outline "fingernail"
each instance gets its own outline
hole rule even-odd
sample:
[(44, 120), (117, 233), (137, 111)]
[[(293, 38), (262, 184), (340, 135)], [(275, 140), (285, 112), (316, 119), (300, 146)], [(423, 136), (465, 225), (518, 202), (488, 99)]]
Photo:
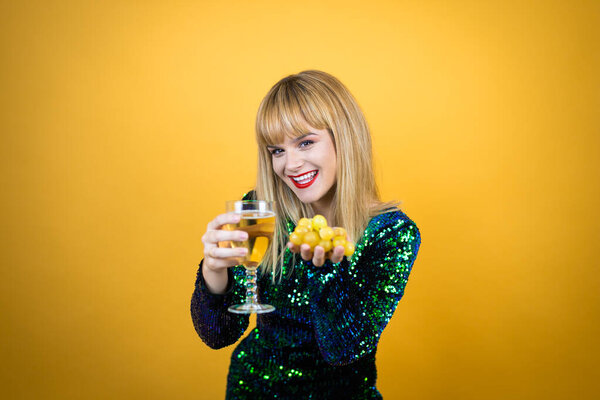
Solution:
[(239, 240), (243, 241), (248, 239), (248, 234), (244, 232), (238, 235), (238, 240)]

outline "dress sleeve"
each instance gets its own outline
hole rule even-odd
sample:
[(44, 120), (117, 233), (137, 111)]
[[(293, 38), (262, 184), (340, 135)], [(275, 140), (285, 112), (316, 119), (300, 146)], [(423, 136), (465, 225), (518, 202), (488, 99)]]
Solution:
[(227, 311), (228, 307), (232, 305), (242, 303), (244, 298), (244, 291), (242, 283), (245, 273), (242, 266), (228, 268), (228, 279), (229, 285), (225, 294), (214, 294), (209, 291), (203, 279), (201, 262), (197, 275), (194, 292), (191, 301), (191, 316), (196, 331), (202, 340), (211, 348), (218, 349), (235, 343), (245, 331), (249, 323), (249, 317), (245, 315), (234, 314)]
[(321, 268), (312, 266), (309, 273), (312, 301), (312, 319), (318, 344), (321, 352), (327, 362), (334, 365), (345, 365), (353, 362), (375, 350), (382, 332), (392, 316), (403, 293), (420, 245), (420, 234), (416, 225), (401, 212), (396, 212), (377, 217), (378, 222), (369, 225), (350, 260), (344, 258), (342, 262), (334, 264), (330, 262)]

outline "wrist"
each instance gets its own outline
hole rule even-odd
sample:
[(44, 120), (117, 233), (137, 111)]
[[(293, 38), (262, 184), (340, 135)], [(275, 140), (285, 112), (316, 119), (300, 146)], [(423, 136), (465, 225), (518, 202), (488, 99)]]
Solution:
[(219, 294), (223, 294), (228, 286), (229, 280), (227, 268), (217, 269), (212, 269), (208, 266), (203, 264), (202, 270), (202, 274), (204, 282), (208, 290), (212, 293)]

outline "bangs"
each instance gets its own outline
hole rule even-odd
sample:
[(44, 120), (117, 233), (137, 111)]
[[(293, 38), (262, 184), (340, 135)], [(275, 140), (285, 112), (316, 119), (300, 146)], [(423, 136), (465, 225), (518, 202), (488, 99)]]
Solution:
[(297, 82), (284, 79), (274, 86), (264, 99), (258, 111), (256, 122), (256, 132), (259, 145), (264, 146), (283, 144), (285, 137), (296, 138), (308, 132), (308, 125), (317, 129), (327, 129), (326, 117), (324, 103), (322, 99), (312, 94)]

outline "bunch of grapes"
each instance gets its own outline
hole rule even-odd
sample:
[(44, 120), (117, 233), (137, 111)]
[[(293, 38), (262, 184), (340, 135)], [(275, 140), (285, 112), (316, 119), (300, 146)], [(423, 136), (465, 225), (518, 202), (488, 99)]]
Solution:
[(326, 253), (338, 246), (344, 246), (344, 255), (349, 257), (354, 253), (355, 245), (353, 242), (346, 239), (347, 233), (345, 229), (340, 227), (333, 228), (328, 226), (326, 218), (321, 215), (315, 215), (312, 219), (304, 218), (300, 219), (293, 233), (290, 234), (289, 241), (294, 244), (299, 246), (303, 244), (308, 244), (313, 251), (316, 246), (322, 246)]

